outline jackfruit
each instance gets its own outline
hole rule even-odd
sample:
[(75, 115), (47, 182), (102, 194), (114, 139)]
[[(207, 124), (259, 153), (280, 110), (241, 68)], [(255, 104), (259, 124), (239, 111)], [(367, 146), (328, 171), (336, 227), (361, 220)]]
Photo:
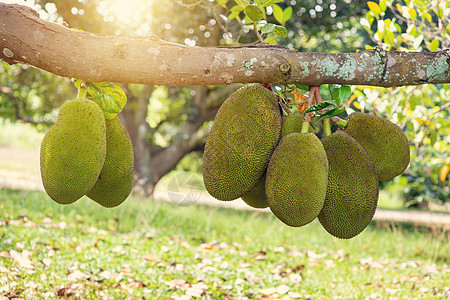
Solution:
[(65, 103), (61, 106), (56, 123), (46, 133), (41, 144), (40, 155), (40, 165), (42, 181), (46, 192), (53, 200), (61, 204), (71, 204), (80, 198), (93, 187), (101, 171), (105, 161), (106, 149), (105, 117), (100, 107), (94, 101), (83, 99), (76, 99)]
[(282, 125), (281, 138), (291, 133), (300, 133), (302, 128), (302, 124), (304, 119), (304, 115), (299, 113), (293, 113), (295, 114), (284, 115), (282, 121)]
[(134, 178), (134, 160), (132, 144), (129, 136), (126, 130), (123, 126), (118, 117), (106, 120), (106, 159), (100, 174), (94, 186), (85, 195), (105, 207), (114, 207), (122, 203), (129, 195), (132, 189)]
[(266, 194), (269, 207), (276, 217), (289, 226), (297, 227), (305, 225), (315, 219), (321, 210), (324, 204), (327, 186), (328, 172), (328, 162), (326, 154), (321, 142), (313, 133), (291, 133), (281, 139), (271, 158), (267, 169), (266, 182)]
[(328, 158), (329, 166), (328, 185), (326, 191), (326, 196), (324, 205), (318, 217), (321, 224), (330, 234), (338, 238), (347, 239), (354, 237), (364, 230), (370, 222), (375, 212), (377, 204), (379, 186), (378, 185), (377, 175), (372, 160), (364, 149), (356, 140), (346, 133), (340, 130), (335, 132), (330, 136), (323, 138), (322, 142)]
[(357, 140), (364, 148), (368, 153), (374, 164), (380, 181), (389, 180), (403, 173), (410, 161), (410, 151), (407, 138), (402, 129), (395, 124), (383, 118), (365, 113), (355, 112), (348, 117), (348, 124), (345, 129), (345, 132)]
[(254, 208), (264, 208), (268, 207), (268, 205), (265, 193), (265, 182), (266, 178), (265, 173), (257, 182), (255, 186), (253, 186), (251, 190), (246, 193), (241, 197), (244, 202), (248, 205)]
[(246, 86), (233, 93), (222, 105), (218, 111), (206, 142), (203, 158), (202, 172), (205, 185), (208, 192), (217, 199), (226, 201), (237, 199), (250, 190), (264, 173), (271, 155), (279, 140), (281, 129), (281, 119), (280, 108), (275, 94), (261, 86)]

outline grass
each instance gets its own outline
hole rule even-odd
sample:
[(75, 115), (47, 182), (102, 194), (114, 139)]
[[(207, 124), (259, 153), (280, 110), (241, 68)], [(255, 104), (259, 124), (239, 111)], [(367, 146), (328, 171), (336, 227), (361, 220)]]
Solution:
[(42, 192), (0, 189), (0, 232), (0, 295), (27, 299), (64, 297), (80, 299), (176, 299), (186, 294), (196, 299), (302, 299), (308, 298), (317, 299), (341, 298), (348, 299), (448, 299), (450, 295), (450, 246), (448, 234), (441, 232), (429, 233), (395, 226), (381, 227), (372, 224), (360, 235), (350, 240), (339, 240), (326, 233), (317, 221), (300, 228), (291, 228), (284, 225), (270, 214), (195, 205), (186, 207), (147, 200), (130, 199), (115, 209), (105, 209), (84, 197), (74, 204), (65, 206), (54, 203)]
[(38, 132), (35, 127), (29, 124), (17, 122), (18, 123), (12, 123), (8, 120), (0, 118), (0, 146), (5, 146), (14, 148), (25, 149), (39, 149), (42, 140), (44, 136), (44, 132)]

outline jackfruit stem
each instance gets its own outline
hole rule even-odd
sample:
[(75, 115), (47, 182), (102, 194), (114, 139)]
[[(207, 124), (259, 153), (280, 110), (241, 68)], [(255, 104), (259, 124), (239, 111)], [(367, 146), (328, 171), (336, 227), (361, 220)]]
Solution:
[(81, 83), (80, 87), (79, 87), (77, 95), (77, 99), (84, 99), (86, 98), (87, 90), (84, 83)]
[(339, 119), (338, 122), (340, 126), (345, 128), (347, 126), (348, 122), (348, 121), (341, 119)]
[(255, 21), (254, 23), (254, 31), (258, 39), (261, 43), (264, 43), (264, 40), (261, 36), (257, 28), (257, 25)]
[(323, 124), (324, 136), (326, 137), (331, 135), (330, 120), (331, 119), (325, 119), (324, 121), (323, 119)]
[(301, 133), (307, 133), (309, 132), (309, 128), (310, 124), (308, 121), (303, 121), (302, 126)]

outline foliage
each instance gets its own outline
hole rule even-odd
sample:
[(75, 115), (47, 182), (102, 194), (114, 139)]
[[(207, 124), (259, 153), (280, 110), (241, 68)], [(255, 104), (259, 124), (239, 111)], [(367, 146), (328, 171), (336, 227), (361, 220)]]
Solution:
[[(450, 158), (450, 102), (450, 84), (431, 85), (427, 85), (396, 88), (388, 88), (358, 87), (353, 98), (352, 108), (358, 110), (372, 111), (382, 115), (400, 125), (405, 131), (411, 143), (411, 163), (405, 176), (395, 179), (395, 183), (404, 185), (406, 205), (425, 205), (429, 201), (434, 201), (440, 203), (450, 200), (449, 176)], [(433, 51), (450, 47), (450, 3), (446, 1), (429, 1), (394, 1), (367, 2), (370, 10), (361, 21), (376, 45), (388, 50)]]
[(64, 101), (73, 99), (75, 95), (75, 90), (68, 79), (62, 78), (53, 74), (25, 66), (10, 65), (2, 61), (0, 64), (0, 90), (0, 118), (5, 119), (9, 119), (15, 121), (20, 120), (34, 124), (42, 131), (46, 130), (56, 119), (56, 115), (54, 108), (60, 106)]
[(302, 228), (292, 228), (285, 226), (270, 214), (262, 212), (230, 210), (196, 205), (188, 207), (158, 202), (126, 201), (122, 206), (107, 210), (85, 198), (70, 206), (63, 206), (53, 203), (44, 193), (2, 189), (0, 193), (0, 207), (0, 235), (2, 239), (0, 246), (0, 295), (5, 297), (36, 298), (133, 298), (178, 299), (182, 294), (196, 298), (227, 299), (244, 298), (280, 298), (287, 296), (291, 299), (316, 298), (445, 298), (450, 296), (447, 283), (450, 279), (448, 265), (450, 261), (448, 239), (444, 233), (429, 233), (404, 229), (395, 225), (383, 227), (370, 226), (359, 236), (351, 240), (333, 239), (316, 221)]
[(86, 98), (91, 100), (95, 102), (99, 105), (107, 119), (112, 119), (116, 117), (118, 113), (122, 111), (127, 101), (127, 97), (124, 91), (116, 84), (108, 82), (100, 82), (96, 83), (92, 82), (87, 82), (77, 79), (73, 79), (75, 85), (78, 89), (78, 93), (77, 98)]

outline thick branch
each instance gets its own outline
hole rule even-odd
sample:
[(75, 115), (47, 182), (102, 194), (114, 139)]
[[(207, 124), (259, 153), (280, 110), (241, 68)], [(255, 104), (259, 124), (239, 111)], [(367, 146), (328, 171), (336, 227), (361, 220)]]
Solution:
[(389, 86), (415, 85), (429, 83), (450, 83), (450, 50), (426, 53), (410, 52), (392, 52), (381, 50), (371, 50), (354, 53), (333, 54), (329, 53), (303, 53), (279, 47), (267, 46), (225, 48), (191, 47), (163, 41), (156, 37), (142, 38), (132, 38), (94, 34), (86, 32), (71, 30), (60, 25), (40, 19), (34, 11), (23, 6), (0, 3), (0, 59), (10, 63), (25, 63), (61, 76), (78, 78), (93, 82), (106, 81), (163, 85), (215, 85), (237, 83), (300, 83), (310, 85), (317, 85), (330, 83), (356, 85)]

